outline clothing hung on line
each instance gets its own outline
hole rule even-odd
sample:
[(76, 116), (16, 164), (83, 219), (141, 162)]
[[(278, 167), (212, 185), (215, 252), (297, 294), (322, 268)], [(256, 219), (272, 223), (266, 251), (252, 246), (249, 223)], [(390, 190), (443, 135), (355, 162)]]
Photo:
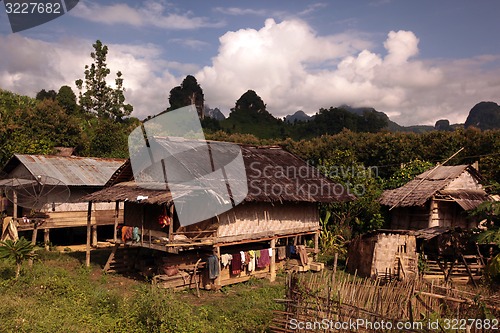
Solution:
[(278, 260), (282, 260), (286, 259), (286, 248), (285, 246), (281, 246), (276, 248), (277, 252), (277, 254)]
[(221, 257), (221, 263), (224, 268), (228, 266), (230, 263), (232, 259), (232, 255), (230, 254), (222, 254)]
[(231, 267), (231, 274), (236, 275), (240, 274), (241, 272), (242, 266), (241, 259), (241, 255), (238, 251), (238, 253), (232, 254)]
[(247, 268), (249, 272), (251, 272), (255, 270), (256, 264), (256, 255), (254, 250), (250, 250), (249, 252), (248, 250), (249, 259)]
[(133, 229), (135, 228), (128, 226), (123, 226), (122, 229), (122, 240), (124, 243), (128, 240), (131, 240), (133, 236)]
[(207, 263), (209, 274), (209, 279), (216, 279), (219, 275), (219, 261), (217, 257), (218, 256), (212, 255), (207, 258)]
[(260, 254), (259, 259), (257, 265), (258, 268), (264, 268), (270, 265), (270, 262), (269, 249), (264, 249), (259, 251)]

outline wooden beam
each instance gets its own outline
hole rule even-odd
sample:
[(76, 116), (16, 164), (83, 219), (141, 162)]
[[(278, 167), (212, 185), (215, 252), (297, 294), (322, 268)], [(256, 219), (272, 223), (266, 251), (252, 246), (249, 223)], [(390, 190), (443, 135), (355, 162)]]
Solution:
[(170, 218), (169, 233), (169, 239), (172, 243), (173, 240), (173, 236), (174, 230), (173, 231), (174, 225), (174, 204), (172, 203), (170, 207), (170, 214), (171, 220)]
[(119, 218), (119, 201), (116, 201), (115, 206), (114, 224), (114, 232), (113, 239), (116, 244), (117, 238), (117, 230)]
[(13, 191), (13, 217), (14, 219), (18, 218), (18, 214), (17, 209), (18, 211), (18, 206), (17, 201), (18, 203), (17, 196), (17, 192), (15, 191)]
[(220, 289), (221, 285), (221, 275), (222, 271), (220, 263), (220, 257), (221, 253), (220, 248), (219, 246), (215, 246), (214, 249), (214, 256), (215, 254), (218, 260), (219, 270), (219, 274), (216, 279), (215, 278), (214, 285), (216, 290)]
[(92, 231), (91, 229), (92, 237), (92, 247), (97, 247), (98, 240), (97, 233), (97, 225), (93, 224), (95, 225), (92, 225)]
[(87, 230), (86, 249), (86, 266), (90, 268), (90, 261), (91, 241), (91, 227), (92, 207), (92, 203), (90, 200), (88, 204), (87, 217)]
[(49, 232), (50, 234), (50, 229), (46, 228), (44, 230), (44, 242), (45, 248), (48, 252), (49, 248), (50, 239)]
[(269, 231), (252, 234), (240, 235), (234, 236), (218, 237), (216, 240), (218, 245), (225, 246), (243, 244), (247, 243), (269, 241), (274, 238), (285, 238), (294, 237), (300, 235), (310, 235), (318, 232), (318, 227), (307, 227), (305, 228), (300, 228), (285, 230), (283, 234), (277, 233), (274, 231)]
[(274, 282), (276, 278), (276, 263), (275, 259), (276, 257), (275, 248), (276, 240), (277, 239), (273, 238), (270, 243), (270, 244), (272, 255), (270, 259), (270, 282)]
[(319, 241), (320, 231), (317, 231), (314, 235), (314, 257), (313, 255), (314, 260), (318, 260), (317, 259), (319, 252)]

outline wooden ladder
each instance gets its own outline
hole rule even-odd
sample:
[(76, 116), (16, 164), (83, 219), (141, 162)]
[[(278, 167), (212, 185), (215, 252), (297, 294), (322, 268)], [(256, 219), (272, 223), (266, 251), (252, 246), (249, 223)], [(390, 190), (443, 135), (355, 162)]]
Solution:
[(130, 270), (134, 268), (136, 259), (139, 251), (138, 247), (121, 246), (121, 244), (115, 244), (111, 253), (105, 265), (103, 270), (106, 272), (119, 273), (125, 273), (130, 272)]

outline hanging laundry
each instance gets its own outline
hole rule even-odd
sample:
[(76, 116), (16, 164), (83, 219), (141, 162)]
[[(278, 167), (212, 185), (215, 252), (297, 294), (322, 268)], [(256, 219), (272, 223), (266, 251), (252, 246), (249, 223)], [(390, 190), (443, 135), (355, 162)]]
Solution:
[(294, 245), (287, 245), (286, 248), (286, 257), (291, 259), (292, 255), (296, 254), (296, 250)]
[(135, 242), (139, 242), (140, 240), (140, 234), (139, 229), (138, 227), (134, 227), (132, 233), (132, 240)]
[(125, 226), (123, 226), (122, 229), (122, 240), (124, 243), (128, 240), (132, 239), (133, 231), (133, 227)]
[(264, 268), (268, 266), (269, 266), (270, 262), (269, 251), (268, 249), (264, 249), (259, 251), (260, 255), (257, 265), (258, 268)]
[(231, 274), (236, 275), (240, 274), (241, 270), (241, 254), (239, 253), (234, 253), (236, 254), (232, 254), (231, 267)]
[(241, 251), (240, 252), (241, 260), (241, 264), (244, 265), (246, 264), (246, 260), (244, 259), (246, 259), (245, 254), (245, 252)]
[(219, 261), (217, 257), (218, 256), (212, 255), (207, 258), (207, 263), (209, 274), (209, 279), (216, 279), (219, 275)]
[(281, 246), (276, 248), (277, 250), (277, 254), (278, 260), (282, 260), (286, 259), (286, 248), (285, 246)]
[(250, 258), (251, 260), (249, 252), (245, 252), (245, 262), (247, 266), (250, 262)]
[(248, 267), (248, 271), (251, 272), (255, 270), (256, 264), (256, 258), (255, 251), (253, 250), (251, 250), (247, 252), (249, 256)]
[(231, 262), (232, 258), (232, 255), (230, 254), (222, 254), (221, 257), (221, 263), (224, 268), (228, 266)]

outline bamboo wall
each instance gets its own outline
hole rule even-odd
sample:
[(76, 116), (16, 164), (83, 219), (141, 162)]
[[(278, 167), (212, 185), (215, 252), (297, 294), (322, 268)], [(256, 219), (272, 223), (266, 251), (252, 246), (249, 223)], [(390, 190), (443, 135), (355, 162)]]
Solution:
[(267, 233), (272, 233), (276, 235), (298, 232), (307, 229), (312, 230), (319, 229), (319, 223), (318, 210), (316, 204), (312, 203), (285, 203), (281, 204), (277, 203), (273, 204), (269, 203), (244, 203), (229, 211), (219, 216), (219, 227), (217, 233), (218, 238)]
[(391, 217), (391, 229), (400, 230), (415, 230), (427, 228), (429, 227), (429, 204), (424, 205), (426, 206), (421, 207), (417, 206), (409, 207), (398, 207), (393, 209)]
[(356, 272), (360, 277), (371, 277), (373, 278), (382, 277), (388, 274), (402, 278), (414, 278), (417, 272), (417, 262), (418, 258), (415, 235), (377, 233), (372, 235), (357, 238), (350, 243), (348, 254), (348, 270), (351, 274)]

